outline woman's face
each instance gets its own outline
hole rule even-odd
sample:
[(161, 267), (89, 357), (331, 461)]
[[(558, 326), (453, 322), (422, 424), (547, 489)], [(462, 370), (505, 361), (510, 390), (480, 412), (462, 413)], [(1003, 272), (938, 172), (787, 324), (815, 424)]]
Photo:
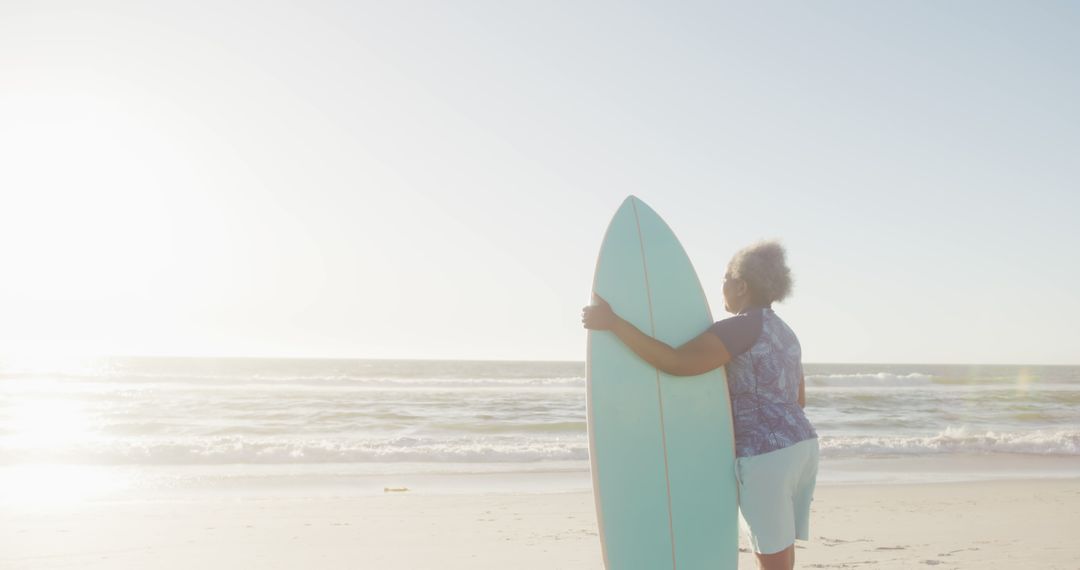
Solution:
[(738, 313), (744, 309), (749, 301), (749, 292), (747, 284), (744, 280), (732, 276), (730, 270), (725, 275), (722, 289), (724, 298), (724, 307), (726, 311), (733, 314)]

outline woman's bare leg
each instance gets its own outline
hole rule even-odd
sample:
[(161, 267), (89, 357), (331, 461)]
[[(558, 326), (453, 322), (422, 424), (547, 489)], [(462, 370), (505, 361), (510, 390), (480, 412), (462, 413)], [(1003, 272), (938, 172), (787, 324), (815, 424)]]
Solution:
[(794, 567), (794, 544), (785, 549), (776, 553), (768, 554), (756, 554), (760, 570), (792, 570)]

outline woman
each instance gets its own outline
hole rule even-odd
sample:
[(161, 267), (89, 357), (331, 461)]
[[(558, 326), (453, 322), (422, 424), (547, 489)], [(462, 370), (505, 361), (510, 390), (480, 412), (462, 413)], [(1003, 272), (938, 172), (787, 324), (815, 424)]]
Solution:
[(715, 323), (697, 337), (676, 349), (651, 337), (616, 315), (602, 298), (583, 310), (583, 324), (589, 330), (609, 330), (643, 359), (670, 375), (698, 375), (725, 365), (733, 413), (740, 512), (749, 530), (751, 544), (762, 570), (788, 570), (794, 567), (794, 540), (808, 540), (809, 509), (815, 484), (818, 464), (818, 436), (803, 411), (805, 404), (805, 389), (799, 340), (790, 328), (773, 311), (770, 304), (784, 300), (791, 290), (791, 279), (783, 247), (775, 242), (758, 242), (736, 253), (728, 265), (723, 286), (725, 310), (736, 315)]

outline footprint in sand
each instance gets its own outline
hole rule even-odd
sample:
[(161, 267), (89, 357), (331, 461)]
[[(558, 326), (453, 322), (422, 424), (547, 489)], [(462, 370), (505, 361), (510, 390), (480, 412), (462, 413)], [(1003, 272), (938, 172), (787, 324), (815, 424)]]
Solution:
[(967, 548), (954, 550), (944, 553), (940, 553), (937, 555), (943, 557), (950, 556), (956, 553), (960, 552), (971, 551), (977, 551), (980, 549), (977, 547)]
[(829, 538), (830, 537), (819, 536), (818, 539), (822, 542), (823, 546), (830, 547), (837, 546), (841, 544), (845, 544), (863, 542), (872, 542), (868, 539), (855, 539), (849, 540)]

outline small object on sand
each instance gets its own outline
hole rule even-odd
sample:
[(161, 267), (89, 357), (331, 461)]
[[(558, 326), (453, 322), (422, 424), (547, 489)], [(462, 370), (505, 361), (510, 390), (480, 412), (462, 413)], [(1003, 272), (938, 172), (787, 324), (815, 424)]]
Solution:
[(406, 487), (384, 487), (384, 492), (406, 492), (410, 490)]

